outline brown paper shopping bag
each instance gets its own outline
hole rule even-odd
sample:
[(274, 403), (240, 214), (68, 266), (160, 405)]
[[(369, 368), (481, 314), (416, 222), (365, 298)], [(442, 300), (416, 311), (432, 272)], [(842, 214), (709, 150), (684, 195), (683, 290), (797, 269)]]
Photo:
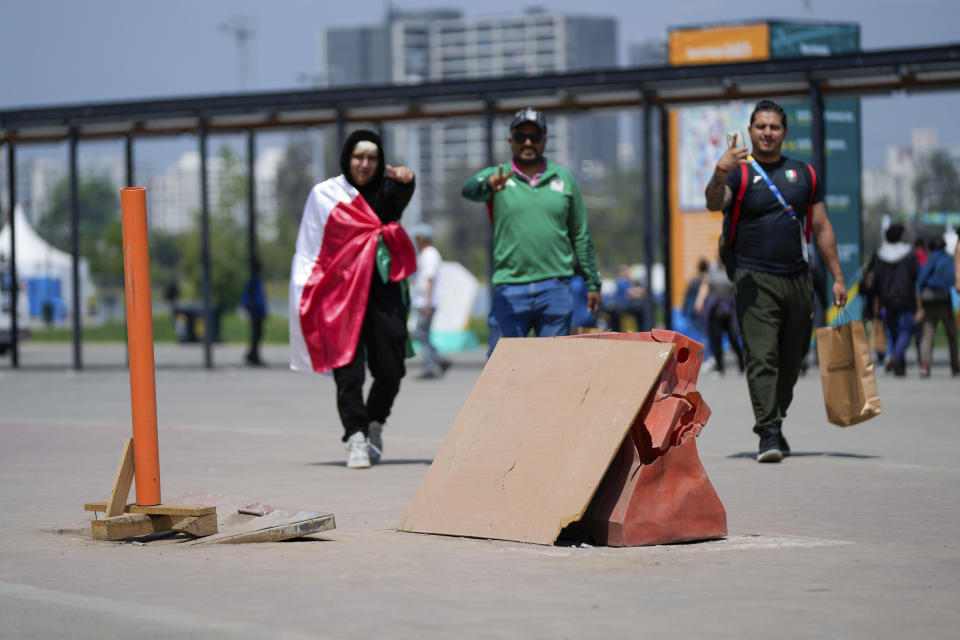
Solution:
[(870, 331), (870, 346), (872, 351), (879, 354), (884, 354), (888, 352), (888, 347), (884, 325), (882, 320), (875, 318), (871, 320)]
[(862, 422), (880, 414), (882, 410), (871, 357), (862, 321), (853, 321), (838, 326), (816, 328), (817, 347), (826, 413), (829, 421), (840, 426), (848, 426)]

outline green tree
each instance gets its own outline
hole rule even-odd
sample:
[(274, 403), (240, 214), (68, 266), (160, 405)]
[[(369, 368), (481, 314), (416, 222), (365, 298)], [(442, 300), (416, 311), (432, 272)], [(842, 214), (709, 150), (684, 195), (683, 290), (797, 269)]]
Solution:
[(161, 229), (151, 229), (149, 235), (151, 281), (155, 287), (163, 287), (174, 279), (178, 279), (178, 267), (183, 257), (184, 239), (178, 234)]
[(960, 210), (960, 176), (950, 158), (943, 150), (937, 150), (923, 161), (914, 184), (914, 188), (919, 211), (955, 211)]
[[(90, 260), (91, 274), (99, 285), (114, 286), (123, 282), (122, 240), (118, 189), (106, 177), (95, 177), (81, 181), (78, 188), (80, 255)], [(65, 178), (59, 181), (54, 187), (50, 205), (39, 219), (36, 226), (38, 233), (54, 246), (67, 252), (71, 252), (71, 204), (69, 179)]]
[[(644, 261), (644, 242), (642, 173), (638, 169), (626, 170), (618, 169), (610, 172), (609, 176), (595, 188), (584, 191), (584, 198), (588, 213), (592, 239), (594, 243), (598, 267), (603, 275), (615, 274), (619, 264), (633, 264)], [(662, 248), (655, 240), (655, 251), (660, 250), (654, 259), (662, 259)], [(654, 193), (654, 203), (658, 202), (658, 194)]]
[(303, 210), (308, 194), (316, 181), (311, 170), (313, 163), (313, 153), (310, 140), (306, 138), (291, 138), (277, 169), (276, 178), (277, 208), (275, 240), (268, 244), (263, 244), (259, 250), (266, 275), (270, 277), (287, 277)]
[[(238, 221), (244, 220), (247, 186), (247, 178), (242, 169), (240, 160), (228, 145), (220, 148), (219, 156), (223, 163), (218, 200), (211, 206), (209, 230), (211, 277), (211, 291), (214, 307), (222, 311), (238, 306), (244, 284), (249, 275), (247, 251), (246, 227)], [(202, 294), (202, 281), (200, 212), (194, 212), (197, 232), (182, 235), (181, 249), (183, 258), (181, 264), (184, 275), (197, 294)]]

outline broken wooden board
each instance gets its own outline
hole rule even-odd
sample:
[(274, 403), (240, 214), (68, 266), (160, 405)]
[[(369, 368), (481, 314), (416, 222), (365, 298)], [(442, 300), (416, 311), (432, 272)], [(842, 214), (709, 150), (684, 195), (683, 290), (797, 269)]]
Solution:
[[(143, 506), (134, 503), (130, 503), (124, 506), (123, 512), (137, 514), (184, 516), (201, 516), (216, 512), (216, 506), (167, 504)], [(107, 507), (107, 502), (93, 502), (84, 504), (84, 510), (88, 511), (105, 512)]]
[(209, 536), (217, 533), (217, 517), (215, 511), (201, 515), (183, 515), (128, 513), (118, 516), (91, 521), (92, 538), (96, 540), (119, 540), (132, 537), (137, 537), (172, 530), (182, 532), (194, 536)]
[(334, 514), (324, 514), (308, 511), (293, 512), (281, 510), (275, 510), (263, 516), (252, 518), (247, 522), (217, 534), (194, 541), (193, 544), (225, 544), (275, 542), (293, 539), (336, 528)]
[(564, 526), (581, 518), (674, 347), (670, 343), (544, 338), (501, 339), (442, 445), (398, 528), (403, 531), (443, 534), (553, 544)]
[(121, 459), (109, 497), (104, 510), (106, 517), (120, 516), (124, 511), (123, 507), (126, 502), (134, 476), (134, 456), (133, 449), (134, 441), (132, 437), (127, 439), (123, 448)]

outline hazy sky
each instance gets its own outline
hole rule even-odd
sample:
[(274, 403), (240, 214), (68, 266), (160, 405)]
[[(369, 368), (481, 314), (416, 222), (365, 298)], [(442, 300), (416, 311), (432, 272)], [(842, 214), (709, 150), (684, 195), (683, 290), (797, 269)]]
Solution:
[[(3, 36), (0, 40), (0, 109), (73, 103), (234, 92), (238, 87), (238, 57), (234, 37), (218, 29), (222, 24), (240, 16), (251, 19), (257, 30), (250, 46), (249, 90), (304, 88), (316, 70), (316, 34), (319, 27), (381, 23), (388, 4), (381, 0), (321, 1), (299, 0), (165, 0), (158, 2), (123, 0), (6, 0), (3, 11)], [(627, 44), (665, 35), (667, 27), (739, 20), (802, 18), (860, 23), (862, 45), (865, 50), (960, 42), (960, 3), (955, 0), (859, 0), (774, 0), (763, 3), (743, 0), (689, 0), (665, 3), (595, 0), (589, 3), (592, 15), (618, 17), (620, 58), (625, 61)], [(864, 99), (864, 166), (877, 166), (887, 145), (907, 143), (912, 127), (937, 127), (943, 144), (960, 146), (960, 92), (931, 96)], [(393, 5), (406, 9), (446, 7), (461, 8), (467, 17), (510, 14), (537, 4), (502, 0), (468, 1), (397, 0)], [(552, 11), (583, 15), (583, 0), (553, 0), (542, 5)]]

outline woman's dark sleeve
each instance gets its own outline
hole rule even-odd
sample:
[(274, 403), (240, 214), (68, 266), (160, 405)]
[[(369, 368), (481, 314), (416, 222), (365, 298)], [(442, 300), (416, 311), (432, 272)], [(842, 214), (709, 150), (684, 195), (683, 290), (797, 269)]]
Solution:
[(392, 221), (399, 220), (403, 211), (411, 199), (415, 189), (415, 179), (405, 184), (391, 178), (384, 179), (384, 190), (385, 200), (389, 205)]

